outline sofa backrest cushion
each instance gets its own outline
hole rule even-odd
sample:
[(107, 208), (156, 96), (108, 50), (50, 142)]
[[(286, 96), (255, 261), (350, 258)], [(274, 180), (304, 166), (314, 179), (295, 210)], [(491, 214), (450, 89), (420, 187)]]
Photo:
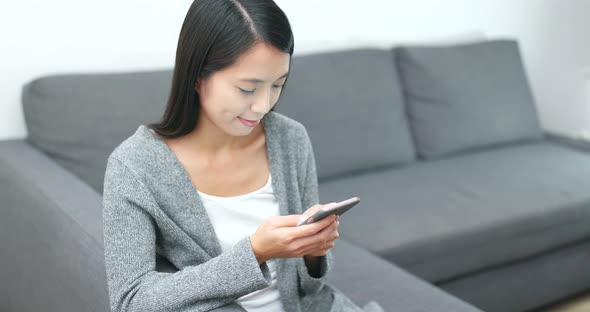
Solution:
[(409, 129), (397, 73), (390, 50), (364, 48), (332, 52), (325, 52), (293, 57), (289, 77), (275, 110), (303, 123), (308, 131), (313, 145), (319, 179), (338, 176), (352, 172), (404, 163), (415, 160), (415, 152)]
[(447, 45), (427, 46), (402, 46), (394, 48), (395, 59), (399, 69), (411, 127), (418, 155), (422, 158), (430, 159), (475, 149), (524, 140), (535, 140), (543, 138), (533, 97), (528, 82), (517, 42), (513, 40), (490, 40), (479, 42)]
[(170, 87), (172, 74), (171, 70), (119, 73), (65, 74), (47, 76), (35, 79), (24, 85), (22, 92), (23, 109), (28, 133), (28, 141), (51, 157), (63, 167), (76, 175), (102, 194), (102, 190), (107, 158), (114, 148), (133, 133), (140, 124), (158, 121), (164, 111)]

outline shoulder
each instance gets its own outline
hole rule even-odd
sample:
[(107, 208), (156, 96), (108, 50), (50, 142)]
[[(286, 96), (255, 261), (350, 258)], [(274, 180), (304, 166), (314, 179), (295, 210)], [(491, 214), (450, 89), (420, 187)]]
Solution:
[(305, 144), (305, 145), (309, 143), (309, 138), (306, 127), (300, 122), (292, 118), (280, 113), (274, 111), (270, 111), (265, 117), (268, 121), (271, 127), (270, 132), (266, 135), (273, 135), (280, 136), (281, 140), (293, 143), (296, 145)]
[(310, 159), (314, 158), (314, 154), (312, 144), (306, 128), (301, 122), (279, 113), (273, 112), (269, 112), (269, 120), (270, 128), (266, 135), (276, 143), (272, 145), (270, 151), (276, 156), (287, 160), (295, 165), (298, 171), (306, 171), (310, 163)]
[(133, 133), (114, 148), (108, 158), (107, 165), (107, 171), (110, 165), (116, 164), (125, 166), (135, 175), (139, 177), (145, 170), (147, 168), (158, 165), (155, 161), (163, 159), (164, 155), (161, 144), (166, 144), (162, 141), (144, 125), (139, 125)]

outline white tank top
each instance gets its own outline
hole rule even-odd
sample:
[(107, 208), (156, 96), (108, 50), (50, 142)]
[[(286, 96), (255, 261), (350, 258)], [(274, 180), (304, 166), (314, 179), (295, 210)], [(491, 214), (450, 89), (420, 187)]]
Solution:
[[(246, 236), (254, 234), (257, 228), (267, 217), (279, 215), (279, 207), (273, 191), (270, 173), (266, 185), (260, 189), (247, 194), (231, 197), (217, 197), (197, 191), (207, 212), (222, 247), (222, 251), (225, 252)], [(272, 259), (267, 261), (272, 279), (269, 287), (251, 293), (238, 298), (237, 303), (249, 312), (284, 312), (277, 286), (276, 271), (276, 260)]]

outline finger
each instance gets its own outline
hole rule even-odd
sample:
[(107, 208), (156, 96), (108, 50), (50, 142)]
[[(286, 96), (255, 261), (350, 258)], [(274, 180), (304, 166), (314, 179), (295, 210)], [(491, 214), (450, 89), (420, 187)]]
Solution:
[(301, 220), (306, 219), (314, 214), (320, 210), (327, 210), (336, 204), (337, 203), (333, 202), (328, 204), (323, 205), (321, 204), (317, 204), (313, 206), (308, 209), (303, 213), (302, 214)]
[(325, 239), (318, 235), (313, 235), (315, 236), (310, 236), (301, 238), (293, 242), (295, 248), (297, 248), (300, 253), (307, 254), (323, 250), (323, 248), (329, 243)]
[(319, 221), (318, 221), (308, 224), (296, 227), (294, 230), (296, 230), (295, 235), (299, 237), (303, 237), (313, 235), (319, 232), (333, 223), (336, 218), (336, 216), (335, 215), (331, 215)]
[(317, 212), (318, 211), (323, 208), (323, 205), (317, 204), (307, 209), (302, 215), (310, 216)]
[(334, 247), (335, 245), (335, 241), (328, 241), (323, 247), (322, 249), (325, 251), (326, 251)]
[(294, 227), (298, 225), (300, 216), (295, 214), (293, 215), (281, 216), (277, 216), (269, 217), (268, 220), (269, 224), (271, 224), (273, 228), (288, 227)]
[(324, 246), (330, 244), (339, 237), (339, 233), (337, 232), (336, 228), (333, 224), (325, 228), (317, 234), (299, 238), (292, 242), (301, 247), (308, 246), (314, 250), (324, 248)]
[(336, 240), (339, 236), (339, 234), (337, 230), (338, 226), (337, 227), (336, 222), (333, 222), (332, 224), (321, 231), (318, 235), (324, 237), (325, 240), (328, 241), (332, 241)]
[(316, 252), (312, 252), (307, 254), (307, 255), (314, 256), (325, 256), (327, 252), (326, 250), (321, 250), (323, 251)]
[(316, 256), (321, 256), (325, 255), (328, 250), (334, 247), (335, 247), (335, 241), (322, 241), (318, 243), (311, 243), (305, 242), (309, 244), (307, 245), (303, 245), (301, 253), (304, 254)]

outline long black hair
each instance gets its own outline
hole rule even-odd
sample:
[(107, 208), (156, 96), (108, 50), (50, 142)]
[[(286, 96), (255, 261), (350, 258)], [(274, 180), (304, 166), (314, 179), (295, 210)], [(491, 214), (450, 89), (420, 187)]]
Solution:
[(200, 110), (200, 101), (195, 86), (198, 79), (204, 79), (213, 73), (223, 69), (233, 64), (241, 54), (258, 42), (267, 43), (290, 55), (290, 62), (293, 53), (294, 41), (290, 24), (284, 12), (277, 6), (273, 0), (194, 0), (184, 20), (178, 42), (170, 92), (164, 114), (158, 123), (151, 123), (146, 126), (161, 136), (167, 138), (176, 138), (189, 133), (195, 128)]

